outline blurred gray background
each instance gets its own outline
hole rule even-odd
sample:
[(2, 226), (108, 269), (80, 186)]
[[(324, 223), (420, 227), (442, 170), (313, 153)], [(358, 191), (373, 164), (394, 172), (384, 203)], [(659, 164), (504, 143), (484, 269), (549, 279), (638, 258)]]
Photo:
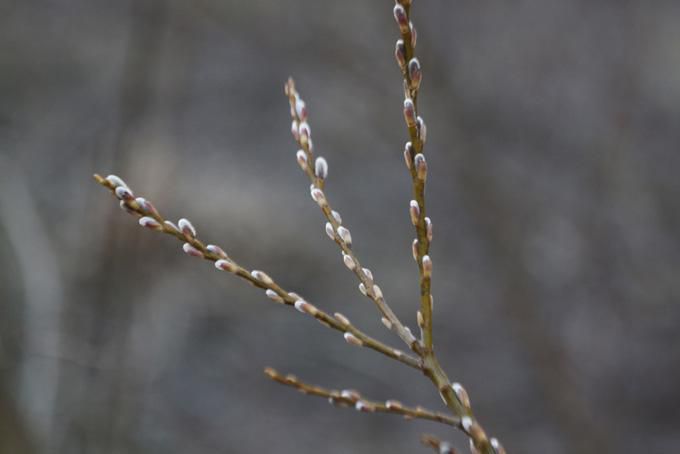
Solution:
[[(372, 270), (396, 312), (413, 327), (417, 302), (417, 273), (409, 252), (413, 234), (407, 213), (411, 185), (400, 154), (406, 137), (401, 111), (401, 82), (392, 54), (397, 33), (389, 1), (215, 0), (0, 0), (0, 453), (420, 453), (419, 434), (432, 431), (466, 450), (466, 441), (454, 430), (428, 423), (338, 409), (268, 381), (261, 371), (267, 365), (329, 387), (357, 388), (369, 396), (442, 409), (438, 395), (424, 377), (369, 351), (348, 346), (340, 336), (289, 308), (271, 304), (261, 292), (182, 253), (177, 241), (142, 230), (90, 176), (94, 172), (118, 174), (170, 218), (190, 217), (205, 241), (218, 243), (245, 266), (266, 270), (281, 283), (329, 311), (341, 311), (373, 335), (398, 345), (398, 340), (382, 328), (374, 308), (356, 291), (356, 282), (323, 232), (323, 222), (296, 163), (283, 82), (293, 74), (309, 107), (316, 148), (331, 163), (327, 191), (353, 233), (357, 253)], [(680, 208), (680, 3), (676, 1), (572, 0), (416, 0), (414, 12), (424, 73), (421, 111), (429, 127), (429, 213), (434, 223), (435, 344), (450, 377), (466, 385), (480, 421), (514, 453), (670, 453), (680, 447)]]

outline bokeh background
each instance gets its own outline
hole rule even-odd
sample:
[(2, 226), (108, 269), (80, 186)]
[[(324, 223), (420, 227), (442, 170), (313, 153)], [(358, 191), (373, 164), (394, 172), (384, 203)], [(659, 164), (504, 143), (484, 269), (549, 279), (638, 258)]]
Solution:
[[(372, 352), (348, 346), (341, 337), (289, 308), (271, 304), (262, 293), (182, 253), (179, 243), (141, 229), (91, 177), (92, 172), (119, 174), (171, 218), (190, 217), (206, 241), (219, 243), (244, 266), (266, 270), (284, 285), (331, 312), (340, 310), (373, 335), (398, 345), (398, 340), (386, 332), (323, 231), (323, 222), (296, 163), (283, 81), (294, 74), (310, 109), (316, 149), (330, 161), (329, 195), (353, 232), (356, 250), (375, 275), (396, 312), (413, 326), (417, 301), (417, 273), (409, 253), (413, 234), (406, 211), (411, 191), (401, 154), (406, 135), (401, 112), (401, 84), (392, 53), (397, 33), (389, 1), (234, 0), (3, 0), (0, 11), (0, 453), (419, 453), (419, 433), (434, 432), (466, 450), (466, 441), (455, 431), (429, 423), (336, 409), (268, 381), (261, 370), (268, 365), (316, 383), (440, 409), (440, 398), (425, 378)], [(680, 447), (680, 178), (680, 5), (677, 1), (571, 0), (418, 0), (413, 11), (425, 75), (420, 108), (429, 128), (428, 210), (436, 231), (433, 245), (436, 347), (450, 376), (466, 385), (480, 421), (514, 453), (670, 453)]]

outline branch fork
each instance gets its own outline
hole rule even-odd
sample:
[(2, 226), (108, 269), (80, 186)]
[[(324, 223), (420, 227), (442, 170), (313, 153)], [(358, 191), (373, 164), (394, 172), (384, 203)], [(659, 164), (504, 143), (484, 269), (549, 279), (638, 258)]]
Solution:
[[(299, 148), (295, 155), (298, 164), (310, 181), (309, 194), (320, 209), (325, 220), (325, 233), (340, 249), (342, 263), (357, 277), (359, 292), (371, 301), (378, 311), (383, 325), (403, 342), (411, 352), (405, 352), (371, 337), (340, 313), (329, 314), (296, 293), (286, 290), (264, 271), (247, 269), (232, 258), (220, 246), (205, 243), (199, 239), (197, 230), (188, 219), (182, 218), (175, 223), (163, 217), (151, 202), (142, 197), (136, 197), (130, 187), (119, 177), (94, 175), (95, 180), (117, 198), (122, 209), (136, 218), (142, 227), (171, 236), (182, 243), (182, 249), (187, 255), (212, 262), (217, 270), (235, 275), (262, 290), (271, 301), (293, 307), (299, 312), (342, 334), (345, 341), (352, 346), (368, 348), (422, 372), (434, 384), (447, 408), (447, 413), (404, 405), (396, 400), (378, 401), (365, 398), (355, 390), (332, 390), (309, 384), (292, 375), (284, 375), (270, 368), (265, 368), (265, 374), (276, 382), (296, 389), (302, 393), (325, 398), (338, 407), (352, 407), (361, 412), (396, 414), (408, 419), (425, 419), (458, 428), (469, 437), (471, 454), (506, 454), (496, 438), (489, 438), (473, 414), (468, 394), (461, 384), (450, 381), (435, 355), (432, 330), (433, 308), (432, 283), (433, 263), (429, 250), (433, 239), (433, 223), (426, 213), (425, 187), (428, 175), (428, 166), (424, 152), (428, 129), (418, 109), (418, 97), (423, 79), (423, 71), (416, 53), (417, 32), (411, 19), (412, 0), (396, 0), (393, 12), (400, 36), (395, 45), (395, 57), (401, 73), (404, 93), (403, 112), (408, 138), (404, 146), (404, 160), (411, 179), (413, 199), (408, 203), (408, 213), (415, 232), (411, 250), (419, 273), (419, 308), (415, 314), (421, 337), (416, 337), (391, 309), (371, 270), (363, 266), (355, 250), (352, 235), (338, 211), (334, 210), (326, 190), (329, 168), (328, 160), (316, 155), (307, 105), (298, 92), (292, 78), (286, 82), (284, 90), (289, 102), (292, 134)], [(421, 442), (443, 454), (456, 452), (449, 443), (427, 434)]]

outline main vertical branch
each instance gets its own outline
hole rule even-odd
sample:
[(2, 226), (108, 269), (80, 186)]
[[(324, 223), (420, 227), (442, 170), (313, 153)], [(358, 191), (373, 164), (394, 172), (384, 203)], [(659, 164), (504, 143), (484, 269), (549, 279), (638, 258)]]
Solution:
[(498, 441), (494, 438), (489, 439), (481, 426), (473, 415), (467, 393), (460, 384), (451, 382), (442, 368), (433, 350), (431, 277), (432, 273), (432, 261), (429, 255), (429, 251), (432, 238), (432, 221), (426, 216), (425, 187), (428, 172), (427, 163), (423, 152), (427, 134), (425, 122), (419, 114), (417, 102), (422, 78), (421, 64), (415, 54), (417, 34), (411, 19), (412, 0), (396, 0), (393, 12), (401, 37), (396, 42), (395, 57), (403, 75), (404, 98), (403, 111), (410, 139), (405, 145), (404, 158), (411, 175), (414, 199), (410, 202), (409, 213), (417, 234), (412, 245), (413, 256), (418, 266), (420, 282), (420, 309), (417, 315), (421, 332), (423, 372), (439, 389), (440, 395), (450, 410), (461, 419), (462, 430), (470, 437), (470, 446), (472, 454), (505, 454), (504, 450)]
[(426, 352), (431, 351), (433, 347), (432, 326), (432, 306), (431, 283), (432, 261), (429, 255), (430, 244), (432, 239), (432, 223), (426, 215), (425, 194), (425, 186), (427, 175), (427, 165), (423, 152), (426, 139), (426, 126), (421, 116), (418, 115), (417, 101), (422, 75), (420, 63), (415, 54), (415, 49), (417, 38), (416, 30), (410, 19), (411, 1), (400, 0), (394, 7), (394, 15), (402, 37), (396, 42), (395, 56), (402, 72), (404, 88), (404, 115), (410, 139), (405, 145), (404, 158), (411, 175), (414, 199), (410, 203), (410, 211), (411, 219), (416, 231), (416, 238), (413, 243), (413, 255), (419, 269), (420, 291), (420, 309), (418, 315), (418, 323), (421, 329), (421, 338)]

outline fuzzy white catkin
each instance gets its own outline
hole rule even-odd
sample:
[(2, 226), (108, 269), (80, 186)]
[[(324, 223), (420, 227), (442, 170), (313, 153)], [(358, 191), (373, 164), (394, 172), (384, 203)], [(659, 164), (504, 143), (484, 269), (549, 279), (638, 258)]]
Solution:
[(298, 150), (296, 153), (296, 159), (299, 165), (304, 172), (307, 168), (307, 158), (306, 153), (302, 150)]
[(224, 271), (233, 272), (237, 269), (234, 263), (227, 259), (220, 259), (215, 262), (214, 266), (219, 270)]
[(430, 277), (432, 274), (432, 270), (433, 266), (432, 261), (429, 255), (424, 255), (422, 259), (422, 261), (423, 275), (426, 277)]
[(427, 238), (429, 242), (432, 242), (433, 236), (433, 228), (431, 219), (429, 217), (425, 217), (426, 228), (426, 232)]
[(325, 195), (321, 189), (314, 187), (312, 187), (310, 193), (312, 198), (319, 206), (319, 207), (323, 208), (328, 205)]
[(418, 116), (416, 121), (420, 142), (425, 143), (427, 139), (427, 128), (426, 124), (422, 118), (422, 117)]
[(300, 98), (296, 96), (295, 105), (295, 110), (298, 117), (303, 120), (306, 119), (307, 115), (306, 105), (304, 101)]
[(176, 233), (181, 233), (179, 227), (171, 221), (166, 220), (165, 222), (164, 220), (164, 224), (166, 228)]
[(284, 301), (283, 298), (274, 291), (270, 289), (267, 289), (266, 292), (265, 291), (267, 297), (276, 302), (278, 302), (280, 303)]
[(126, 187), (124, 186), (118, 186), (115, 190), (115, 194), (119, 200), (132, 200), (134, 197), (133, 193)]
[(184, 243), (183, 246), (183, 251), (187, 254), (191, 256), (198, 257), (203, 257), (203, 253), (199, 250), (189, 243)]
[(350, 324), (350, 322), (348, 318), (342, 314), (337, 312), (335, 314), (334, 312), (334, 317), (341, 323), (345, 326), (351, 325)]
[(138, 222), (141, 226), (154, 230), (161, 230), (162, 228), (161, 224), (157, 221), (151, 217), (145, 216), (146, 217), (141, 217)]
[(406, 98), (404, 101), (404, 116), (407, 126), (412, 127), (416, 126), (417, 119), (416, 118), (415, 105), (412, 99)]
[(461, 418), (461, 424), (464, 430), (468, 433), (472, 427), (473, 423), (472, 419), (468, 416), (465, 416)]
[(350, 344), (354, 345), (359, 346), (363, 345), (363, 342), (353, 334), (349, 332), (345, 332), (344, 335), (345, 340)]
[(126, 182), (116, 175), (110, 175), (105, 178), (109, 183), (115, 187), (123, 186), (124, 187), (128, 188), (128, 185), (125, 183)]
[(409, 206), (409, 212), (411, 220), (411, 221), (414, 226), (417, 225), (420, 215), (420, 207), (417, 201), (415, 200), (411, 200)]
[(325, 158), (322, 157), (318, 157), (315, 162), (315, 175), (322, 180), (327, 178), (328, 174), (328, 164)]
[(328, 237), (332, 240), (336, 239), (335, 238), (335, 232), (333, 227), (331, 223), (329, 222), (328, 221), (325, 225), (325, 231)]
[(373, 293), (375, 298), (379, 300), (382, 299), (383, 299), (383, 294), (381, 289), (378, 285), (374, 285), (373, 288)]
[(337, 233), (347, 247), (351, 247), (352, 243), (352, 239), (351, 234), (349, 230), (343, 226), (339, 226), (337, 230)]
[(414, 163), (416, 168), (416, 172), (417, 176), (420, 180), (425, 181), (427, 176), (427, 163), (425, 157), (422, 153), (418, 153), (414, 158)]
[(354, 260), (351, 256), (346, 254), (343, 251), (343, 261), (345, 265), (349, 270), (353, 270), (356, 268), (356, 264)]
[(228, 256), (227, 255), (224, 250), (220, 247), (219, 246), (210, 244), (210, 245), (206, 246), (206, 249), (210, 252), (222, 258), (226, 258)]
[(188, 235), (192, 237), (195, 237), (197, 232), (193, 225), (189, 220), (185, 218), (181, 218), (178, 222), (178, 226), (179, 228), (183, 234)]
[(262, 271), (256, 270), (251, 271), (251, 276), (266, 285), (272, 285), (273, 281), (271, 277), (264, 272)]
[(470, 408), (470, 401), (469, 396), (467, 392), (463, 386), (459, 383), (455, 382), (451, 386), (459, 401), (465, 408)]

